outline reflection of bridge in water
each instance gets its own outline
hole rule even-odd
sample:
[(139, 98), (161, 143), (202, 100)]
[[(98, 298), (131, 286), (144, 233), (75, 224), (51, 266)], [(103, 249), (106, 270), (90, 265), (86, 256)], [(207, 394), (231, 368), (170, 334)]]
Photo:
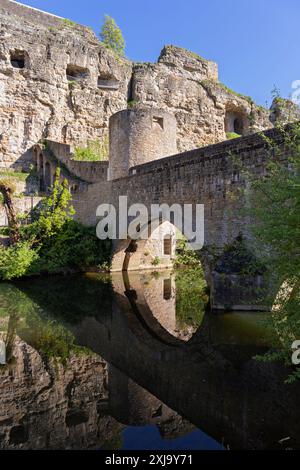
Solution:
[[(218, 326), (219, 321), (226, 327), (226, 316), (205, 315), (201, 326), (190, 339), (185, 337), (181, 340), (180, 333), (176, 328), (175, 307), (172, 278), (167, 287), (165, 275), (152, 284), (140, 275), (113, 276), (114, 293), (110, 315), (98, 318), (86, 317), (73, 329), (80, 344), (87, 346), (173, 409), (220, 442), (224, 441), (232, 448), (259, 448), (280, 447), (278, 441), (287, 436), (291, 436), (296, 446), (300, 447), (300, 416), (297, 398), (298, 385), (288, 387), (283, 383), (286, 372), (281, 365), (260, 363), (252, 359), (253, 355), (265, 350), (265, 345), (257, 339), (256, 333), (251, 337), (251, 327), (254, 331), (257, 326), (246, 325), (249, 332), (244, 338), (234, 334), (234, 327), (227, 339)], [(247, 315), (242, 314), (240, 323), (247, 322)]]

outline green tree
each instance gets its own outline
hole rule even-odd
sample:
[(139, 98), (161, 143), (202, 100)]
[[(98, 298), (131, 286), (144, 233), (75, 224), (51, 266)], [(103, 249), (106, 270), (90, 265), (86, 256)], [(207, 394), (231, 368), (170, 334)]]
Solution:
[(68, 182), (66, 179), (61, 182), (60, 175), (60, 169), (57, 167), (55, 178), (50, 195), (43, 199), (36, 215), (36, 221), (24, 229), (23, 236), (26, 240), (30, 239), (33, 245), (39, 244), (43, 241), (58, 234), (60, 232), (66, 221), (71, 220), (75, 213), (74, 209), (70, 203), (72, 198), (71, 194), (69, 190)]
[(105, 15), (105, 20), (100, 33), (100, 38), (104, 45), (109, 49), (113, 51), (119, 56), (125, 56), (125, 41), (123, 37), (122, 33), (120, 29), (117, 25), (114, 19), (107, 15)]
[[(268, 142), (271, 156), (267, 176), (263, 178), (255, 178), (250, 181), (251, 186), (250, 197), (251, 214), (256, 223), (252, 225), (256, 251), (270, 272), (277, 287), (277, 293), (269, 323), (273, 331), (276, 331), (283, 349), (268, 354), (265, 359), (284, 359), (287, 364), (291, 364), (291, 346), (293, 341), (300, 338), (300, 126), (296, 124), (290, 132), (280, 127), (285, 143), (285, 150), (290, 149), (288, 161), (283, 162), (279, 150), (274, 142)], [(296, 369), (289, 380), (300, 378), (300, 370)]]

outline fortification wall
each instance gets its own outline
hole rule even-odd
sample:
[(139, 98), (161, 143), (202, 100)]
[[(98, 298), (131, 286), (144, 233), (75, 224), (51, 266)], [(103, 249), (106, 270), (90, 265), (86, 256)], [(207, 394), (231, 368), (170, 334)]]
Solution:
[[(102, 182), (90, 185), (85, 192), (80, 194), (76, 200), (77, 217), (84, 223), (91, 225), (96, 224), (96, 208), (103, 203), (113, 203), (117, 209), (120, 195), (128, 195), (128, 205), (136, 203), (143, 203), (150, 209), (151, 204), (205, 204), (205, 244), (222, 246), (235, 238), (241, 232), (249, 235), (248, 225), (250, 221), (245, 216), (241, 210), (245, 202), (240, 193), (240, 189), (245, 187), (245, 180), (244, 171), (260, 175), (265, 175), (270, 157), (270, 153), (265, 140), (260, 133), (242, 138), (228, 141), (165, 158), (132, 168), (130, 176), (107, 182)], [(284, 146), (282, 134), (278, 131), (274, 129), (265, 132), (268, 137), (274, 139), (284, 158), (288, 151)]]
[(128, 175), (129, 169), (138, 164), (156, 160), (163, 157), (177, 153), (176, 136), (176, 120), (174, 116), (163, 110), (135, 108), (122, 111), (116, 114), (110, 118), (110, 128), (109, 179), (116, 179)]
[[(205, 244), (221, 246), (231, 241), (241, 232), (249, 236), (249, 219), (242, 210), (245, 204), (245, 200), (240, 192), (240, 188), (245, 188), (245, 171), (262, 176), (266, 174), (267, 164), (270, 160), (270, 153), (265, 140), (260, 134), (256, 134), (180, 154), (172, 157), (166, 158), (134, 168), (135, 173), (128, 177), (111, 182), (111, 203), (118, 207), (118, 195), (128, 195), (128, 205), (135, 203), (144, 203), (150, 211), (151, 204), (159, 204), (166, 203), (170, 205), (175, 204), (205, 204)], [(288, 151), (285, 147), (282, 135), (279, 131), (273, 129), (265, 133), (268, 137), (275, 140), (284, 158)]]
[(106, 181), (108, 173), (108, 160), (102, 161), (79, 161), (73, 160), (74, 155), (73, 152), (73, 148), (69, 145), (51, 141), (47, 141), (47, 148), (51, 151), (58, 161), (63, 163), (72, 174), (88, 183), (93, 183), (101, 181)]

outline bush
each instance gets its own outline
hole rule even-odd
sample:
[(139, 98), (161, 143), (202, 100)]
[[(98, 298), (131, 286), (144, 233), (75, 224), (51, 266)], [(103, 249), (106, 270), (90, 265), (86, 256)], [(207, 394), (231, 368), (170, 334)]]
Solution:
[(17, 246), (6, 248), (0, 246), (0, 279), (6, 280), (10, 280), (13, 278), (18, 278), (24, 276), (28, 271), (31, 265), (34, 261), (38, 259), (38, 255), (36, 251), (32, 250), (28, 242), (21, 242), (16, 245)]
[(98, 239), (95, 234), (95, 229), (92, 227), (86, 227), (73, 220), (66, 222), (59, 232), (44, 242), (39, 251), (39, 258), (31, 265), (30, 273), (38, 273), (42, 272), (49, 273), (55, 273), (67, 268), (73, 269), (84, 268), (90, 266), (95, 266), (109, 260), (110, 254), (110, 243)]
[(110, 260), (110, 242), (98, 240), (94, 228), (84, 226), (72, 218), (74, 211), (70, 205), (71, 197), (66, 180), (62, 184), (59, 180), (60, 175), (58, 170), (51, 194), (42, 201), (41, 207), (35, 216), (36, 220), (31, 224), (21, 228), (20, 233), (20, 242), (8, 248), (0, 247), (0, 279), (8, 280), (30, 274), (51, 273), (57, 273), (69, 268), (76, 270), (90, 266), (96, 266), (104, 263), (108, 264)]
[(188, 266), (190, 267), (195, 266), (193, 267), (201, 266), (201, 262), (199, 257), (196, 251), (193, 250), (188, 248), (187, 243), (185, 239), (181, 239), (177, 241), (176, 254), (176, 258), (174, 263), (174, 267)]

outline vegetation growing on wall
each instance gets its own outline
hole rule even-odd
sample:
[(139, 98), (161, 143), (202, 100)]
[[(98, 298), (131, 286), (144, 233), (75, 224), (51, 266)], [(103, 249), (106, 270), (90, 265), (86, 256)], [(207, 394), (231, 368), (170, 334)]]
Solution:
[(105, 136), (102, 142), (97, 140), (90, 141), (86, 147), (77, 147), (74, 152), (74, 160), (79, 161), (103, 161), (108, 160), (109, 154), (109, 140), (108, 136)]
[(177, 239), (176, 252), (176, 257), (174, 263), (174, 267), (177, 268), (186, 266), (191, 267), (201, 267), (201, 262), (197, 252), (189, 248), (187, 241), (183, 238), (179, 239)]
[(234, 132), (228, 132), (227, 131), (226, 136), (228, 140), (239, 138), (241, 137), (241, 135)]

